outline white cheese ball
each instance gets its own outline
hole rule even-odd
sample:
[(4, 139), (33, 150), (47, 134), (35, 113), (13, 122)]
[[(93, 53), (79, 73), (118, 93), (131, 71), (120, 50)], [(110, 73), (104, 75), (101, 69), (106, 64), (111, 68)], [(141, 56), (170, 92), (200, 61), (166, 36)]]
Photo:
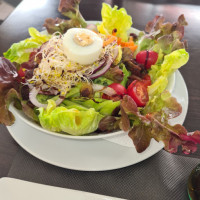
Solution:
[(71, 28), (64, 34), (63, 39), (63, 45), (64, 53), (67, 57), (70, 60), (78, 63), (84, 65), (88, 65), (93, 63), (97, 60), (98, 60), (100, 54), (103, 46), (103, 41), (97, 34), (90, 30), (82, 28)]

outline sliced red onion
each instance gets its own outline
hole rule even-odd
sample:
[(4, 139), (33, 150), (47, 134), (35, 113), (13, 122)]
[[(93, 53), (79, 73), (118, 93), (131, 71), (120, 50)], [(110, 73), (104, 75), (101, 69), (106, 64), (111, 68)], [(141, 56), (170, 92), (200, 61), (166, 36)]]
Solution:
[(101, 69), (95, 73), (90, 76), (89, 78), (91, 79), (95, 79), (101, 76), (106, 73), (109, 69), (113, 61), (109, 56), (106, 62), (106, 65)]
[(53, 87), (49, 88), (49, 86), (47, 84), (43, 84), (40, 88), (39, 94), (50, 95), (54, 95), (54, 96), (58, 95), (59, 91), (55, 88), (51, 88)]
[(32, 90), (34, 87), (32, 84), (27, 84), (30, 90)]
[(92, 31), (98, 32), (97, 26), (94, 24), (88, 24), (86, 28)]
[(50, 95), (51, 97), (51, 95), (55, 96), (58, 95), (59, 91), (58, 93), (58, 90), (45, 90), (41, 91), (40, 89), (39, 94)]
[(109, 87), (106, 87), (102, 85), (97, 84), (93, 84), (93, 89), (95, 92), (98, 91), (104, 93), (109, 96), (112, 96), (117, 94), (115, 90)]
[[(36, 107), (40, 107), (47, 108), (47, 104), (43, 104), (38, 101), (36, 97), (40, 90), (39, 88), (35, 88), (35, 87), (30, 91), (29, 96), (29, 98), (32, 104), (36, 106)], [(61, 104), (64, 99), (64, 97), (60, 97), (55, 101), (56, 105), (56, 106), (60, 104)]]
[(41, 87), (42, 90), (45, 90), (49, 88), (50, 87), (46, 84), (43, 84)]
[(29, 98), (31, 102), (31, 103), (37, 107), (42, 107), (46, 108), (47, 106), (47, 104), (43, 104), (39, 102), (38, 101), (36, 97), (39, 92), (40, 89), (39, 88), (35, 88), (35, 87), (30, 91), (29, 96)]
[(107, 59), (104, 59), (100, 61), (98, 66), (94, 68), (93, 73), (95, 73), (97, 71), (105, 64), (106, 60)]

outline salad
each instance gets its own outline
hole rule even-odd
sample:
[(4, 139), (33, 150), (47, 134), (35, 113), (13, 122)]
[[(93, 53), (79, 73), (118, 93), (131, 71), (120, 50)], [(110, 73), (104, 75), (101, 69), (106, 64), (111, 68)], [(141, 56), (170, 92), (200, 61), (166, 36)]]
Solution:
[(61, 0), (58, 9), (61, 14), (69, 19), (47, 18), (44, 24), (47, 32), (40, 32), (34, 28), (29, 28), (30, 37), (11, 46), (0, 60), (0, 123), (8, 126), (14, 124), (15, 118), (9, 110), (9, 105), (12, 101), (14, 106), (24, 112), (27, 117), (39, 124), (45, 129), (60, 133), (70, 134), (76, 136), (89, 134), (94, 132), (103, 134), (107, 134), (120, 129), (128, 133), (134, 144), (137, 152), (143, 152), (149, 145), (152, 138), (158, 141), (163, 141), (165, 145), (165, 150), (172, 153), (177, 152), (179, 145), (185, 154), (195, 152), (200, 141), (200, 131), (188, 133), (186, 129), (180, 124), (170, 125), (169, 120), (181, 114), (182, 108), (175, 98), (166, 90), (169, 76), (182, 66), (186, 64), (189, 58), (187, 50), (187, 42), (183, 41), (184, 33), (184, 28), (187, 24), (184, 15), (180, 15), (176, 23), (165, 22), (164, 16), (157, 16), (146, 24), (145, 31), (141, 31), (137, 34), (131, 29), (132, 19), (125, 9), (103, 3), (101, 12), (103, 20), (97, 24), (90, 24), (85, 21), (79, 10), (80, 0)]

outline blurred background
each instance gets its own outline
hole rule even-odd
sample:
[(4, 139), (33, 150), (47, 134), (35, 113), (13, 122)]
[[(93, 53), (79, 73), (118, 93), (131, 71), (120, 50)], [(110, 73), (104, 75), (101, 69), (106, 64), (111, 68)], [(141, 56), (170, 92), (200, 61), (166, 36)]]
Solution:
[[(22, 0), (0, 0), (0, 24), (5, 20), (14, 9)], [(131, 0), (134, 1), (147, 3), (158, 4), (187, 4), (200, 5), (200, 0)], [(106, 0), (104, 1), (108, 3), (111, 2), (115, 3), (115, 0)], [(35, 1), (33, 0), (25, 0), (28, 1)], [(56, 1), (60, 1), (58, 0), (53, 0)], [(83, 0), (86, 1), (88, 0)], [(44, 0), (40, 0), (42, 1)], [(99, 0), (95, 0), (97, 1)], [(119, 3), (119, 0), (118, 1)]]
[(0, 0), (0, 24), (3, 22), (14, 9), (21, 1), (22, 0)]

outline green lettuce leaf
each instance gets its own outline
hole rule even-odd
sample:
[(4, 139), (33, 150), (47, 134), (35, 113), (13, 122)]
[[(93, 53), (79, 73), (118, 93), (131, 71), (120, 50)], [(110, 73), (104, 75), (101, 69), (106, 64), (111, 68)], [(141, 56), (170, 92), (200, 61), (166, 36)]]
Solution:
[(47, 109), (41, 108), (43, 107), (39, 108), (39, 120), (42, 127), (48, 130), (54, 131), (57, 132), (64, 132), (69, 134), (79, 136), (77, 135), (82, 135), (94, 132), (98, 127), (98, 125), (103, 116), (97, 112), (93, 108), (85, 110), (78, 110), (77, 108), (73, 108), (69, 109), (65, 107), (62, 106), (56, 107), (55, 101), (51, 100), (48, 100), (48, 104)]
[(155, 44), (155, 40), (147, 34), (146, 35), (144, 31), (141, 31), (138, 36), (138, 41), (137, 39), (136, 43), (138, 46), (138, 47), (134, 53), (134, 56), (136, 56), (138, 52), (145, 50), (151, 49), (154, 45)]
[(47, 18), (45, 21), (44, 26), (47, 30), (49, 34), (52, 34), (58, 31), (59, 32), (63, 34), (66, 33), (67, 30), (71, 28), (77, 27), (78, 28), (83, 27), (84, 29), (87, 25), (86, 21), (85, 20), (81, 14), (79, 9), (79, 5), (81, 0), (60, 0), (59, 6), (58, 7), (58, 11), (63, 15), (71, 19), (62, 19), (57, 17), (56, 19), (51, 18)]
[(81, 105), (71, 101), (67, 99), (65, 99), (60, 105), (65, 107), (69, 109), (71, 108), (75, 108), (79, 110), (87, 110), (87, 108)]
[(59, 95), (55, 96), (50, 95), (38, 94), (36, 97), (39, 102), (43, 104), (47, 104), (49, 99), (56, 101), (59, 97)]
[(160, 76), (152, 85), (148, 86), (149, 102), (153, 99), (154, 99), (165, 90), (168, 84), (168, 77), (164, 76)]
[(113, 29), (117, 29), (117, 36), (121, 38), (122, 38), (123, 41), (127, 41), (128, 39), (127, 31), (129, 30), (132, 24), (132, 20), (131, 16), (127, 14), (126, 10), (124, 8), (116, 9), (119, 7), (115, 6), (113, 8), (109, 5), (105, 3), (103, 3), (101, 12), (102, 18), (102, 22), (101, 24), (97, 26), (99, 32), (103, 34), (112, 34)]
[(160, 112), (165, 113), (165, 118), (172, 119), (170, 118), (174, 118), (178, 116), (179, 116), (182, 111), (182, 109), (181, 105), (177, 102), (176, 98), (172, 97), (169, 91), (164, 91), (156, 98), (152, 101), (148, 102), (148, 103), (144, 108), (142, 112), (143, 112), (143, 114), (153, 113)]
[(79, 84), (75, 87), (71, 88), (69, 92), (66, 94), (65, 98), (70, 98), (76, 96), (80, 96), (80, 89), (81, 85)]
[(163, 92), (166, 88), (168, 83), (168, 77), (178, 69), (187, 63), (189, 59), (189, 56), (188, 51), (187, 53), (185, 49), (180, 49), (175, 51), (165, 56), (164, 59), (163, 63), (160, 65), (153, 65), (150, 70), (149, 73), (150, 77), (151, 75), (152, 85), (148, 87), (148, 91), (149, 95), (151, 98), (157, 96)]
[(127, 85), (128, 78), (131, 74), (131, 72), (127, 70), (124, 64), (122, 62), (120, 66), (121, 68), (122, 66), (123, 76), (124, 74), (122, 82), (120, 84), (124, 86), (126, 89), (126, 83)]
[(187, 24), (187, 20), (186, 22), (184, 15), (180, 15), (176, 23), (165, 22), (165, 18), (162, 16), (155, 16), (153, 20), (147, 23), (145, 28), (145, 32), (140, 32), (138, 38), (137, 43), (138, 47), (134, 54), (135, 55), (139, 52), (143, 50), (152, 50), (158, 52), (161, 50), (166, 55), (178, 49), (182, 49), (187, 47), (187, 43), (186, 41), (182, 41), (184, 34), (184, 26), (188, 25)]
[(36, 97), (39, 102), (43, 104), (47, 104), (48, 99), (52, 98), (50, 97), (52, 96), (42, 94), (38, 94)]
[(66, 32), (68, 29), (77, 27), (78, 29), (80, 26), (80, 22), (75, 19), (67, 20), (59, 18), (54, 19), (52, 18), (47, 18), (45, 21), (44, 25), (43, 25), (47, 30), (49, 34), (52, 34), (56, 32), (60, 32), (62, 34), (66, 33)]
[(58, 7), (58, 11), (63, 15), (73, 20), (78, 21), (80, 25), (78, 26), (82, 25), (80, 26), (84, 28), (88, 25), (87, 24), (85, 20), (80, 12), (79, 7), (79, 3), (80, 5), (81, 0), (60, 0), (59, 6)]
[(117, 109), (119, 112), (120, 101), (116, 101), (114, 102), (111, 100), (107, 100), (99, 98), (92, 99), (78, 98), (73, 98), (69, 101), (65, 99), (63, 102), (66, 106), (71, 105), (68, 103), (72, 102), (78, 105), (81, 105), (85, 107), (86, 108), (93, 108), (98, 112), (103, 115), (108, 116), (113, 114)]
[(113, 81), (104, 77), (102, 77), (102, 76), (98, 78), (93, 81), (93, 83), (98, 84), (105, 86), (107, 86), (113, 83)]
[(15, 62), (20, 64), (29, 60), (29, 56), (31, 52), (32, 52), (34, 48), (37, 48), (50, 39), (51, 37), (50, 35), (46, 35), (42, 34), (34, 28), (30, 27), (32, 28), (29, 28), (29, 33), (31, 37), (19, 42), (20, 43), (15, 43), (9, 48), (7, 52), (4, 53), (4, 57), (8, 59), (12, 62)]

